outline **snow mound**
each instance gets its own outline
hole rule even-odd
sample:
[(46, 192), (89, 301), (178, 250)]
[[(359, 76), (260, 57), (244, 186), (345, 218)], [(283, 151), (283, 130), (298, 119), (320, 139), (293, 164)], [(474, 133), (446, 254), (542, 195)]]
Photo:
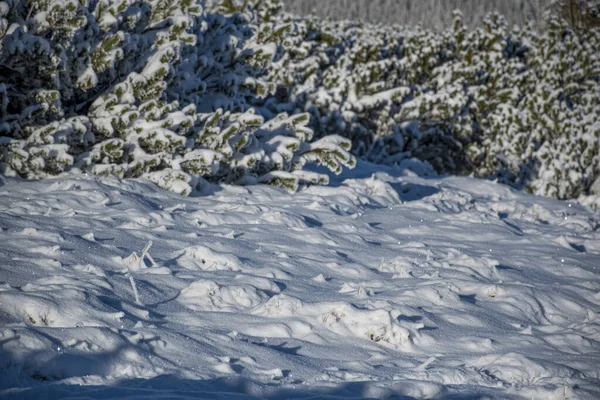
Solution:
[(178, 301), (186, 307), (192, 310), (199, 311), (210, 311), (233, 312), (254, 307), (263, 302), (267, 296), (249, 285), (245, 286), (230, 285), (226, 286), (222, 286), (213, 281), (207, 280), (201, 280), (193, 283), (181, 290)]
[(222, 270), (239, 271), (241, 267), (241, 264), (238, 258), (234, 255), (221, 253), (213, 250), (205, 246), (200, 245), (196, 245), (187, 248), (179, 254), (176, 260), (178, 266), (188, 269), (213, 270)]

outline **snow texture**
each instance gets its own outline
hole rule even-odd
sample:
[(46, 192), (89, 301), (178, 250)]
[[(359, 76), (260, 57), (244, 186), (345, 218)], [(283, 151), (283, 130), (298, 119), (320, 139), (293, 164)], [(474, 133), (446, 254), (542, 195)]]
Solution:
[(531, 196), (494, 183), (467, 178), (436, 176), (420, 162), (405, 161), (402, 168), (375, 167), (361, 162), (357, 169), (332, 178), (331, 186), (305, 188), (295, 195), (274, 187), (205, 186), (203, 197), (184, 197), (157, 187), (149, 181), (70, 175), (38, 181), (0, 178), (0, 399), (117, 398), (142, 399), (365, 398), (411, 398), (596, 399), (600, 397), (600, 275), (600, 215), (581, 205)]

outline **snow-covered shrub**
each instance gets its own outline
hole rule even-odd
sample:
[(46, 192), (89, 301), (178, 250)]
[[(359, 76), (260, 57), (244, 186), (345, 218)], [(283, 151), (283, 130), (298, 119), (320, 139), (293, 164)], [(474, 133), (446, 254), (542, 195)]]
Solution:
[(355, 23), (321, 20), (311, 17), (306, 19), (293, 19), (296, 29), (283, 43), (285, 52), (269, 71), (269, 80), (279, 83), (278, 96), (266, 100), (264, 108), (274, 113), (281, 110), (312, 113), (311, 126), (318, 135), (339, 134), (352, 140), (354, 153), (373, 162), (389, 164), (400, 163), (403, 159), (416, 157), (429, 162), (441, 172), (468, 172), (468, 164), (465, 148), (470, 136), (456, 129), (456, 120), (463, 118), (464, 106), (467, 101), (460, 81), (438, 82), (439, 68), (456, 60), (455, 41), (451, 32), (437, 33), (418, 28), (411, 29), (394, 26), (372, 26)]
[(475, 164), (475, 173), (480, 176), (496, 176), (502, 181), (526, 188), (533, 193), (565, 199), (592, 192), (592, 184), (600, 175), (600, 55), (597, 50), (600, 45), (600, 33), (599, 29), (574, 31), (558, 18), (550, 18), (546, 31), (538, 33), (531, 29), (525, 29), (513, 33), (509, 39), (523, 47), (522, 62), (513, 65), (514, 71), (505, 75), (511, 78), (501, 84), (495, 96), (481, 97), (481, 101), (489, 105), (490, 100), (497, 102), (484, 116), (482, 141), (469, 145)]
[(398, 31), (396, 27), (364, 26), (350, 22), (334, 22), (314, 18), (300, 19), (284, 14), (280, 18), (293, 21), (295, 30), (283, 41), (284, 53), (268, 72), (269, 81), (278, 83), (276, 95), (268, 98), (261, 109), (263, 114), (282, 112), (308, 112), (312, 115), (311, 126), (319, 137), (331, 134), (338, 134), (352, 140), (354, 153), (371, 161), (382, 163), (393, 163), (418, 154), (435, 164), (453, 163), (452, 153), (439, 149), (459, 148), (452, 135), (422, 126), (414, 119), (399, 117), (399, 106), (412, 97), (415, 89), (413, 80), (406, 74), (402, 64), (406, 50), (405, 41), (409, 31)]
[(456, 12), (452, 29), (441, 32), (432, 32), (419, 27), (375, 26), (281, 15), (280, 20), (293, 21), (294, 29), (283, 45), (285, 51), (268, 71), (268, 80), (278, 83), (277, 94), (266, 98), (260, 113), (307, 112), (311, 114), (311, 125), (317, 136), (336, 133), (352, 140), (353, 153), (377, 163), (396, 164), (407, 158), (415, 157), (430, 162), (439, 172), (470, 173), (483, 177), (491, 177), (538, 194), (570, 198), (589, 192), (592, 184), (600, 175), (598, 160), (598, 120), (600, 95), (598, 50), (599, 28), (572, 30), (555, 16), (549, 17), (547, 30), (538, 32), (534, 26), (510, 27), (500, 15), (490, 14), (479, 28), (470, 30), (462, 23), (462, 14)]
[[(327, 177), (300, 170), (306, 162), (321, 163), (339, 172), (342, 165), (353, 166), (349, 140), (336, 136), (309, 143), (312, 136), (307, 116), (282, 113), (267, 120), (253, 111), (251, 105), (253, 97), (263, 97), (274, 91), (274, 86), (260, 79), (277, 53), (290, 25), (269, 20), (267, 13), (278, 1), (244, 2), (244, 7), (233, 7), (226, 13), (209, 13), (202, 9), (198, 0), (7, 0), (0, 3), (0, 172), (31, 178), (39, 178), (74, 169), (122, 177), (145, 177), (168, 189), (189, 194), (202, 178), (214, 181), (236, 183), (266, 182), (295, 189), (300, 182), (324, 183)], [(259, 16), (261, 24), (252, 24)]]
[(559, 19), (575, 2), (562, 0), (550, 12), (543, 31), (534, 26), (510, 27), (501, 15), (490, 14), (477, 29), (468, 29), (456, 11), (452, 28), (437, 33), (418, 27), (381, 26), (297, 17), (283, 12), (280, 0), (207, 0), (202, 10), (199, 0), (6, 0), (0, 2), (0, 172), (34, 178), (75, 170), (126, 177), (145, 177), (173, 190), (188, 193), (203, 179), (242, 184), (265, 182), (294, 189), (301, 183), (324, 183), (327, 177), (303, 171), (304, 163), (317, 162), (339, 173), (342, 166), (353, 166), (355, 155), (377, 163), (398, 164), (411, 157), (429, 162), (438, 172), (471, 174), (492, 178), (537, 193), (565, 199), (593, 193), (600, 187), (599, 143), (600, 97), (600, 30), (595, 2), (577, 2), (581, 16), (570, 13), (566, 22)]

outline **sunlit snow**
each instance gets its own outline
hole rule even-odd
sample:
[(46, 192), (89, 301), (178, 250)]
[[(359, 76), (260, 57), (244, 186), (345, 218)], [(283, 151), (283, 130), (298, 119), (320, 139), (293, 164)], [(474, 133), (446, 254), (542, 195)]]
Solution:
[(208, 186), (201, 197), (185, 197), (163, 190), (147, 181), (72, 175), (35, 182), (0, 177), (0, 398), (29, 399), (90, 398), (168, 399), (343, 398), (477, 398), (600, 399), (600, 277), (600, 216), (580, 205), (527, 195), (495, 183), (469, 178), (441, 177), (361, 163), (355, 170), (333, 178), (331, 187), (309, 187), (294, 195), (270, 186)]

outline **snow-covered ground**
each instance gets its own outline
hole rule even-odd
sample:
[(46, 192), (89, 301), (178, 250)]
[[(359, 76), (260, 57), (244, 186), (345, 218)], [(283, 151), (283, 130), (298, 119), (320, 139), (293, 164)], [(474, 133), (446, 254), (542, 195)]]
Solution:
[(203, 197), (184, 197), (162, 190), (147, 182), (72, 176), (33, 182), (0, 178), (0, 397), (20, 399), (96, 398), (160, 399), (289, 398), (483, 398), (600, 399), (600, 215), (578, 205), (530, 196), (490, 182), (466, 178), (420, 177), (410, 171), (361, 165), (327, 187), (312, 187), (294, 195), (269, 187), (211, 187)]

